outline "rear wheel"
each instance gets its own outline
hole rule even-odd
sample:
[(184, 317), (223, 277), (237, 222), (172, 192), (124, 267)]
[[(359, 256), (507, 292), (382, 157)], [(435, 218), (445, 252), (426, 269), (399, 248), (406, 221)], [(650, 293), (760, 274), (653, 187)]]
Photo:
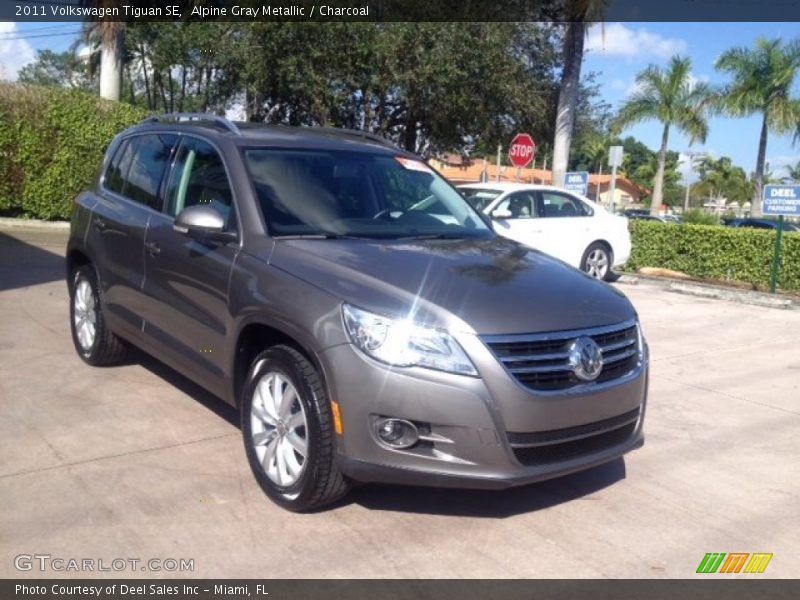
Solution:
[(594, 278), (607, 281), (612, 281), (616, 278), (611, 268), (613, 264), (613, 254), (610, 248), (606, 244), (595, 242), (589, 246), (583, 256), (581, 263), (581, 269)]
[(106, 325), (100, 301), (95, 271), (89, 264), (78, 268), (74, 273), (70, 290), (70, 319), (73, 342), (78, 355), (87, 363), (94, 366), (110, 365), (122, 361), (126, 353), (125, 345)]
[(273, 501), (292, 511), (307, 511), (317, 509), (333, 502), (345, 495), (350, 487), (338, 469), (335, 459), (335, 444), (331, 409), (317, 370), (302, 354), (288, 346), (275, 346), (258, 355), (253, 362), (243, 392), (241, 407), (241, 425), (248, 462), (260, 486)]

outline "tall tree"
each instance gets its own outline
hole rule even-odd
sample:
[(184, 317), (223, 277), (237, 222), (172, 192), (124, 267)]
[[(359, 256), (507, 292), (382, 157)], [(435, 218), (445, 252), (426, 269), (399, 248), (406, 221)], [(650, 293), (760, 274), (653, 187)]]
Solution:
[(26, 65), (20, 70), (18, 78), (19, 82), (33, 85), (67, 87), (88, 90), (92, 85), (92, 79), (89, 75), (89, 70), (83, 60), (74, 53), (69, 51), (59, 53), (44, 49), (37, 51), (37, 56), (35, 61)]
[(735, 47), (725, 52), (716, 62), (716, 69), (732, 76), (734, 80), (722, 89), (718, 98), (718, 105), (730, 115), (739, 117), (760, 113), (762, 117), (762, 124), (756, 165), (754, 190), (751, 205), (751, 215), (761, 216), (761, 201), (763, 190), (768, 133), (784, 134), (795, 132), (795, 140), (800, 139), (800, 99), (791, 96), (792, 86), (800, 68), (800, 39), (784, 45), (780, 38), (769, 40), (761, 38), (756, 41), (754, 48)]
[[(117, 101), (121, 100), (124, 64), (124, 23), (108, 19), (92, 21), (86, 21), (83, 30), (83, 41), (88, 45), (93, 56), (99, 53), (100, 91), (100, 96), (107, 99)], [(118, 8), (118, 0), (94, 0), (94, 5), (98, 8), (105, 9)], [(89, 63), (93, 63), (92, 56)]]
[(653, 194), (650, 214), (659, 215), (664, 196), (664, 178), (670, 130), (674, 126), (690, 138), (690, 145), (696, 141), (704, 142), (709, 131), (705, 115), (707, 111), (711, 95), (707, 85), (692, 80), (691, 73), (691, 59), (674, 55), (665, 70), (651, 65), (636, 75), (636, 81), (639, 88), (623, 105), (616, 120), (616, 127), (622, 129), (640, 122), (654, 119), (660, 121), (663, 125), (662, 139), (658, 154), (658, 165), (653, 185)]
[(797, 182), (800, 182), (800, 160), (793, 166), (787, 166), (787, 172), (788, 170), (787, 176)]
[(740, 167), (734, 165), (729, 157), (723, 157), (716, 159), (705, 157), (699, 161), (698, 170), (700, 181), (694, 186), (694, 190), (700, 197), (718, 201), (722, 199), (741, 205), (752, 197), (753, 182), (747, 178), (746, 172)]
[(580, 97), (580, 84), (585, 40), (588, 22), (602, 20), (608, 0), (567, 0), (565, 31), (563, 43), (563, 65), (557, 106), (553, 147), (553, 185), (563, 186), (565, 174), (567, 169), (575, 124), (576, 112)]

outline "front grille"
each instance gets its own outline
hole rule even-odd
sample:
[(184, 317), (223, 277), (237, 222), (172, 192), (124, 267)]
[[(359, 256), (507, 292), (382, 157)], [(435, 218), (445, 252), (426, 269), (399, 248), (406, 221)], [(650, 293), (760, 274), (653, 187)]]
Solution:
[(621, 427), (595, 435), (574, 440), (546, 445), (529, 447), (514, 447), (513, 451), (518, 461), (525, 466), (537, 466), (566, 461), (604, 451), (626, 442), (633, 436), (636, 426), (635, 421)]
[[(636, 322), (626, 322), (618, 325), (583, 331), (573, 331), (513, 336), (492, 336), (483, 338), (487, 345), (512, 376), (525, 386), (535, 391), (553, 391), (564, 390), (579, 386), (589, 386), (612, 381), (628, 374), (635, 370), (639, 362), (638, 334)], [(587, 383), (576, 376), (569, 362), (569, 348), (573, 341), (582, 336), (589, 336), (601, 347), (603, 355), (603, 369), (595, 380)]]

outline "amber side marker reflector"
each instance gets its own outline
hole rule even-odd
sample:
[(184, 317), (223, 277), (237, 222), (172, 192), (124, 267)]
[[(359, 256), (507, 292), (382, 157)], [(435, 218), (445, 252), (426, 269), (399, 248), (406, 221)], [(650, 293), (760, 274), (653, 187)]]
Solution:
[(341, 436), (343, 433), (343, 429), (339, 406), (337, 402), (331, 400), (330, 404), (331, 404), (332, 413), (334, 425), (334, 429), (336, 434)]

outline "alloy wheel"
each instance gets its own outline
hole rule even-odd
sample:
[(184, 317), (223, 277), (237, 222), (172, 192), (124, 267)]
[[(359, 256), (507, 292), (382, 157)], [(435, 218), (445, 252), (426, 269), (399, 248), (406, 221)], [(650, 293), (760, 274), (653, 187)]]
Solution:
[(88, 280), (82, 278), (76, 283), (73, 313), (73, 317), (76, 335), (82, 350), (89, 352), (94, 344), (96, 335), (97, 309), (93, 291)]
[(280, 373), (273, 371), (264, 374), (255, 387), (251, 404), (251, 441), (257, 457), (267, 476), (272, 482), (281, 487), (290, 487), (299, 480), (305, 469), (308, 453), (308, 437), (305, 410), (295, 387), (287, 377)]

